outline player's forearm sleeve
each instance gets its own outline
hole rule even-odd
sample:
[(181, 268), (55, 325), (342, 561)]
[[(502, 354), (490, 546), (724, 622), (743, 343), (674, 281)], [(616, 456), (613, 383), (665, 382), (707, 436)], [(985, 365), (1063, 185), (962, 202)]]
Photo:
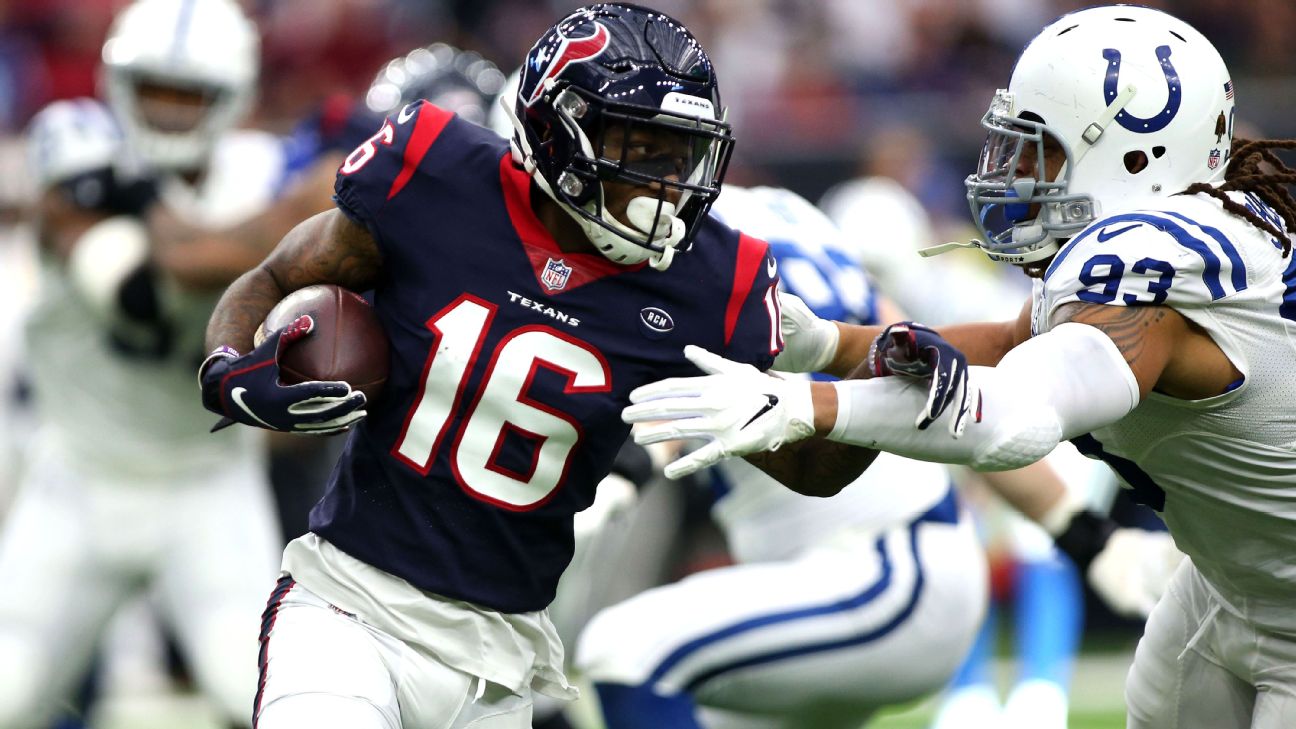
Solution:
[(959, 439), (938, 423), (923, 431), (913, 427), (914, 414), (925, 408), (927, 393), (926, 383), (899, 377), (837, 382), (838, 417), (828, 439), (884, 450), (916, 459), (969, 465), (980, 470), (1003, 470), (1022, 467), (1046, 455), (1062, 440), (1080, 435), (1120, 419), (1139, 403), (1138, 384), (1124, 358), (1108, 336), (1092, 326), (1067, 322), (1010, 350), (996, 367), (970, 367), (973, 419)]

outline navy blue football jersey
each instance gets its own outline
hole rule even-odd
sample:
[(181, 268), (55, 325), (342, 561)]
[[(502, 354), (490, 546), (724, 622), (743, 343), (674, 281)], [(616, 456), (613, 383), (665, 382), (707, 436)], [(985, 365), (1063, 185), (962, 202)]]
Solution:
[(667, 271), (615, 265), (597, 253), (564, 253), (531, 210), (531, 177), (513, 164), (506, 140), (424, 101), (392, 117), (340, 167), (335, 196), (341, 211), (370, 230), (383, 255), (383, 272), (374, 292), (375, 309), (390, 339), (391, 366), (384, 392), (352, 434), (322, 500), (311, 513), (311, 530), (348, 553), (432, 593), (506, 612), (534, 611), (548, 606), (573, 550), (572, 515), (590, 505), (629, 429), (619, 418), (633, 388), (660, 378), (699, 374), (681, 353), (689, 342), (765, 370), (779, 349), (776, 269), (766, 244), (708, 218), (688, 251), (681, 252)]

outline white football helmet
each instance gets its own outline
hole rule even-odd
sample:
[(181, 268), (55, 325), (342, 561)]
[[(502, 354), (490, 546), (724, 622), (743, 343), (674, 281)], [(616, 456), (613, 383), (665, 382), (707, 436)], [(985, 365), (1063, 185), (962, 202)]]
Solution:
[[(260, 50), (257, 30), (234, 0), (136, 0), (117, 16), (103, 48), (104, 92), (133, 148), (147, 164), (163, 170), (192, 169), (203, 166), (217, 137), (239, 121), (251, 105), (259, 71)], [(148, 114), (140, 92), (143, 85), (202, 95), (203, 105), (189, 124), (163, 126)]]
[(124, 141), (118, 124), (103, 104), (96, 100), (82, 98), (55, 101), (40, 111), (32, 120), (27, 130), (28, 167), (39, 190), (43, 191), (54, 185), (96, 170), (112, 168), (120, 159)]
[[(1234, 95), (1230, 75), (1214, 45), (1192, 27), (1167, 13), (1143, 7), (1118, 5), (1090, 8), (1060, 17), (1033, 39), (1018, 59), (1007, 89), (999, 89), (981, 123), (989, 132), (977, 171), (965, 181), (974, 221), (985, 239), (976, 243), (990, 258), (1019, 264), (1039, 261), (1051, 256), (1062, 242), (1098, 218), (1138, 204), (1138, 200), (1175, 194), (1193, 183), (1222, 181), (1232, 142)], [(1045, 140), (1057, 141), (1067, 158), (1060, 172), (1050, 181), (1045, 173)], [(1019, 176), (1017, 166), (1027, 144), (1035, 146), (1035, 171)]]

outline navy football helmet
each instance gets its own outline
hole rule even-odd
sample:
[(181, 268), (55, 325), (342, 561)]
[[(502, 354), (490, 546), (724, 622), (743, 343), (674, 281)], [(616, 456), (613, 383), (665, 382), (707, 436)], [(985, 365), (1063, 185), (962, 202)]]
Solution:
[[(677, 247), (688, 245), (719, 191), (734, 140), (722, 107), (712, 62), (694, 36), (679, 22), (657, 11), (622, 3), (601, 3), (576, 10), (547, 31), (531, 49), (524, 64), (513, 110), (513, 154), (543, 190), (569, 212), (602, 254), (621, 265), (647, 261), (658, 270), (668, 267)], [(622, 222), (606, 209), (604, 182), (633, 186), (645, 192), (628, 203)], [(636, 139), (659, 140), (651, 145), (636, 147)]]
[(420, 99), (426, 99), (438, 107), (452, 111), (469, 121), (485, 127), (491, 105), (504, 86), (505, 76), (495, 64), (473, 51), (464, 51), (443, 43), (435, 43), (426, 47), (417, 48), (388, 62), (378, 73), (366, 94), (365, 103), (371, 111), (384, 116), (404, 105)]

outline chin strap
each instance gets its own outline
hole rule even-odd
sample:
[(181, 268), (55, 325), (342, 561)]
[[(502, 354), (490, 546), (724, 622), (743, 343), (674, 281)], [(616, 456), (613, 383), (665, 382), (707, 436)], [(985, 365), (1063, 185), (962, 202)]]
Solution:
[[(559, 198), (528, 157), (525, 166), (540, 189), (574, 220), (596, 248), (610, 260), (625, 265), (633, 265), (646, 260), (653, 269), (663, 271), (670, 266), (678, 244), (685, 236), (686, 226), (683, 220), (674, 215), (676, 209), (673, 203), (661, 202), (660, 213), (656, 218), (656, 226), (652, 225), (653, 213), (657, 211), (659, 201), (645, 196), (635, 197), (627, 206), (627, 216), (634, 227), (626, 225), (613, 217), (606, 215), (599, 216), (606, 227), (593, 218), (595, 210), (587, 209), (585, 215)], [(648, 231), (638, 228), (641, 221), (648, 230), (669, 228), (670, 235), (655, 238), (663, 247), (660, 251), (647, 247), (641, 239), (647, 239)], [(634, 245), (637, 250), (626, 251), (627, 245)], [(617, 253), (626, 253), (619, 260), (613, 256)]]
[(651, 255), (648, 259), (649, 266), (658, 271), (664, 271), (671, 265), (676, 249), (672, 246), (659, 253)]

